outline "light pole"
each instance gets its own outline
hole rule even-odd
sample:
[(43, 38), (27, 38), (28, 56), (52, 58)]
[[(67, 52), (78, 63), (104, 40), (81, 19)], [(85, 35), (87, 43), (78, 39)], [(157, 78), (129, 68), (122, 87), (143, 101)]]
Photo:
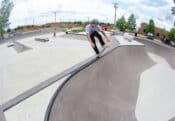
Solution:
[(88, 24), (90, 21), (90, 17), (88, 15), (87, 19), (88, 17)]
[(115, 31), (116, 27), (116, 12), (118, 7), (118, 3), (114, 3), (115, 12), (114, 19), (114, 26), (113, 28)]
[(54, 14), (55, 26), (53, 35), (55, 38), (56, 34), (56, 20), (57, 12), (54, 12)]
[[(172, 15), (175, 15), (175, 7), (172, 7), (171, 10), (172, 11)], [(174, 21), (174, 25), (175, 27), (175, 23)], [(174, 2), (175, 4), (175, 0), (174, 0)]]

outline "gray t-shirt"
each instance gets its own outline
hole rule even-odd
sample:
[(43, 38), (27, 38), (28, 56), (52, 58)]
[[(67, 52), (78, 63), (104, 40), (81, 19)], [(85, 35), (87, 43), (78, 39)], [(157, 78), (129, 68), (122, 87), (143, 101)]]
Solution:
[(101, 27), (102, 26), (98, 25), (95, 27), (93, 28), (90, 24), (86, 26), (86, 33), (91, 35), (94, 31), (102, 31)]

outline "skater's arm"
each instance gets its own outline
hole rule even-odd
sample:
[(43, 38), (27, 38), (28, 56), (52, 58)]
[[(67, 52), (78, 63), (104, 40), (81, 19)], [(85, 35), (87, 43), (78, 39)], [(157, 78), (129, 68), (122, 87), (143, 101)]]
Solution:
[(109, 38), (104, 31), (101, 30), (100, 32), (104, 35), (107, 41), (110, 42), (110, 39)]
[(102, 33), (108, 42), (110, 42), (109, 38), (104, 31), (103, 31), (101, 26), (99, 25), (98, 24), (97, 29), (98, 31)]

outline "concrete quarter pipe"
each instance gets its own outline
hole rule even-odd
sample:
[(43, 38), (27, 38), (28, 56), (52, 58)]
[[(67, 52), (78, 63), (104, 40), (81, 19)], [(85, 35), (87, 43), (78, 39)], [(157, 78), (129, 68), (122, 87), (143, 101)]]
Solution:
[(140, 74), (145, 70), (151, 67), (154, 63), (148, 56), (145, 50), (146, 50), (144, 46), (120, 46), (107, 55), (87, 67), (75, 75), (71, 78), (69, 80), (57, 94), (49, 113), (49, 121), (137, 121), (135, 115), (135, 109), (138, 96), (139, 87), (140, 81)]

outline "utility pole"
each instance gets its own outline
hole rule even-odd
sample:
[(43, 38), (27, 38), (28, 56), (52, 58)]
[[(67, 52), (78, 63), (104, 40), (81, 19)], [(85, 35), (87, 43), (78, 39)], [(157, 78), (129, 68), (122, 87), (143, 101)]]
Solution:
[(55, 18), (55, 24), (56, 22), (57, 12), (54, 12)]
[(33, 26), (35, 23), (35, 21), (33, 17), (32, 24)]
[(116, 12), (118, 7), (118, 3), (114, 3), (115, 12), (114, 19), (114, 26), (113, 28), (115, 31), (116, 27)]
[[(172, 11), (172, 15), (175, 15), (175, 7), (172, 7), (171, 10)], [(174, 25), (175, 27), (175, 23), (174, 21)], [(174, 0), (174, 2), (175, 4), (175, 0)]]
[(56, 34), (56, 22), (57, 12), (54, 12), (54, 14), (55, 26), (53, 35), (55, 38)]
[(88, 17), (88, 24), (90, 21), (90, 17), (88, 15), (87, 19)]

